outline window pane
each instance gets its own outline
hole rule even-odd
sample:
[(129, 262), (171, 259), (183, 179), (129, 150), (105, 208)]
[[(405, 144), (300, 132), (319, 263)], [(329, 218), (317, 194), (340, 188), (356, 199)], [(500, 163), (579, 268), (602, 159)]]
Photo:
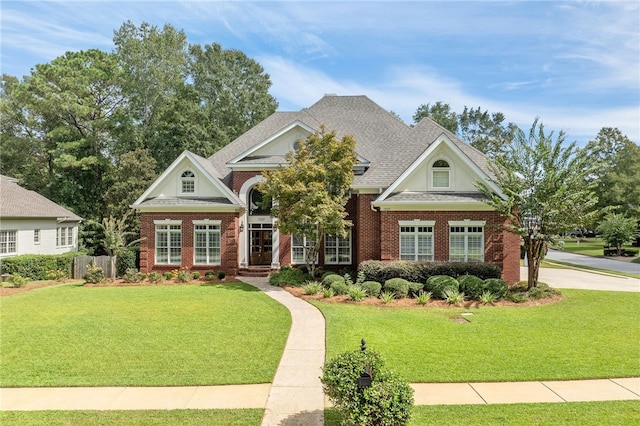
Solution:
[(450, 235), (450, 261), (465, 261), (465, 235)]
[(432, 175), (433, 179), (432, 183), (434, 188), (448, 188), (449, 186), (449, 171), (435, 170), (434, 170)]

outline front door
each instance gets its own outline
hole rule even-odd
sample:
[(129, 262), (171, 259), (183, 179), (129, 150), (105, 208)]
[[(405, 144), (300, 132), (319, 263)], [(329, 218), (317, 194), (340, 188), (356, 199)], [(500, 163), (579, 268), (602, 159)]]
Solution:
[(250, 265), (270, 265), (272, 260), (272, 229), (251, 229), (250, 234)]

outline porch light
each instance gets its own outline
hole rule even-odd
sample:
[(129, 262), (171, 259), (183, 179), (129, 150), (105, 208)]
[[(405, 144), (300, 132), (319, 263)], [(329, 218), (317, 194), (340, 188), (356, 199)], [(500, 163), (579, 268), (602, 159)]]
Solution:
[(244, 230), (244, 225), (243, 221), (241, 221), (239, 227), (239, 231), (241, 234)]

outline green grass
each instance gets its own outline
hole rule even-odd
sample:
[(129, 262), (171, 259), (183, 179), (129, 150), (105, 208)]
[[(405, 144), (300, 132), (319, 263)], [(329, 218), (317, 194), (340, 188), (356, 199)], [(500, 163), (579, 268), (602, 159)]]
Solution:
[[(604, 257), (603, 248), (607, 243), (600, 238), (577, 239), (577, 238), (568, 237), (560, 240), (564, 241), (563, 250), (567, 252), (598, 257)], [(630, 245), (626, 245), (622, 248), (632, 250), (638, 250), (638, 248)]]
[[(614, 425), (636, 425), (640, 414), (640, 401), (608, 401), (600, 402), (555, 403), (537, 404), (460, 405), (418, 406), (413, 408), (409, 426), (477, 426), (496, 425), (513, 426), (517, 425), (528, 426), (540, 425), (591, 426)], [(340, 422), (336, 410), (328, 409), (325, 414), (325, 426), (338, 426)]]
[(65, 285), (46, 288), (2, 298), (0, 355), (0, 386), (157, 386), (271, 383), (282, 354), (290, 326), (290, 315), (287, 309), (252, 286), (236, 283), (223, 285), (179, 286), (99, 287), (87, 288), (77, 285)]
[(410, 382), (523, 381), (623, 377), (640, 375), (640, 367), (637, 344), (640, 339), (639, 313), (640, 293), (569, 290), (563, 290), (564, 300), (554, 304), (528, 307), (483, 307), (470, 309), (475, 315), (466, 318), (471, 322), (464, 324), (450, 320), (466, 310), (462, 308), (391, 308), (346, 304), (313, 303), (324, 313), (327, 324), (327, 360), (342, 352), (358, 349), (362, 338), (366, 339), (368, 347), (380, 352), (389, 366)]
[(81, 425), (85, 426), (100, 425), (196, 425), (245, 426), (260, 425), (264, 410), (260, 409), (236, 409), (232, 410), (169, 410), (163, 411), (159, 410), (95, 411), (18, 411), (0, 412), (0, 422), (3, 426), (18, 425), (22, 426), (33, 425)]

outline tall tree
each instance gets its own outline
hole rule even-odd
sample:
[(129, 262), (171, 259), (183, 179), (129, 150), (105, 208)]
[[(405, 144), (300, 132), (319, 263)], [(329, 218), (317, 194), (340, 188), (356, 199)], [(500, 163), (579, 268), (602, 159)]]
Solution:
[(594, 191), (598, 197), (598, 206), (603, 217), (611, 208), (640, 220), (640, 191), (632, 191), (628, 189), (640, 187), (640, 146), (632, 141), (617, 128), (602, 128), (594, 140), (589, 142), (586, 147), (593, 162), (599, 165), (588, 179), (596, 184)]
[[(99, 217), (102, 210), (102, 177), (110, 166), (108, 155), (113, 145), (112, 131), (118, 125), (115, 119), (124, 100), (117, 84), (118, 70), (114, 56), (94, 49), (80, 52), (69, 52), (47, 64), (37, 65), (30, 75), (11, 89), (10, 98), (4, 105), (12, 109), (11, 118), (14, 124), (11, 130), (13, 143), (38, 151), (36, 158), (47, 172), (45, 190), (41, 192), (85, 218)], [(29, 188), (41, 183), (37, 182), (26, 182)]]
[(506, 149), (506, 145), (512, 139), (517, 127), (514, 123), (504, 124), (505, 116), (500, 112), (490, 113), (486, 110), (483, 112), (479, 106), (475, 109), (465, 106), (463, 112), (458, 115), (458, 136), (464, 141), (470, 144), (490, 157), (494, 158), (504, 153)]
[(448, 130), (455, 134), (458, 129), (458, 115), (451, 109), (450, 105), (439, 101), (437, 101), (434, 105), (426, 104), (420, 105), (413, 117), (414, 123), (417, 123), (424, 118), (427, 117), (433, 120)]
[(311, 135), (304, 141), (300, 141), (299, 146), (295, 151), (287, 154), (288, 165), (273, 171), (263, 173), (266, 179), (258, 185), (258, 189), (263, 195), (263, 206), (272, 205), (271, 215), (278, 218), (277, 226), (284, 233), (299, 236), (304, 236), (307, 242), (305, 248), (306, 260), (309, 273), (313, 276), (319, 251), (325, 234), (331, 235), (344, 236), (351, 225), (346, 219), (347, 214), (345, 208), (349, 195), (349, 190), (354, 177), (353, 167), (356, 162), (355, 141), (350, 135), (338, 140), (335, 131), (327, 132), (323, 126), (321, 132)]
[(486, 203), (509, 219), (505, 229), (521, 237), (528, 260), (528, 288), (537, 286), (539, 269), (547, 244), (555, 242), (556, 236), (582, 224), (593, 214), (597, 200), (593, 194), (592, 185), (585, 185), (585, 178), (592, 172), (594, 165), (586, 151), (578, 149), (576, 143), (565, 144), (565, 136), (562, 131), (553, 142), (553, 132), (545, 135), (543, 126), (536, 118), (527, 137), (523, 130), (517, 130), (506, 154), (495, 159), (491, 166), (495, 176), (494, 181), (504, 194), (494, 193), (486, 184), (478, 183), (477, 187), (487, 198)]

